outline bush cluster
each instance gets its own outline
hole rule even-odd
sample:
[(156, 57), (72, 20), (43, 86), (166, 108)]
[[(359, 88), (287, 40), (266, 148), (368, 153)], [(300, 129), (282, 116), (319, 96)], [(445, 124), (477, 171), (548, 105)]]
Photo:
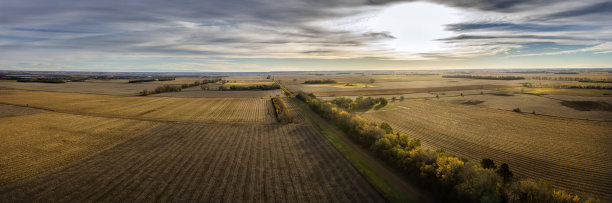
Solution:
[(534, 180), (529, 179), (523, 180), (514, 180), (507, 164), (503, 164), (497, 171), (492, 159), (483, 160), (481, 164), (477, 164), (441, 151), (434, 151), (422, 148), (419, 139), (412, 139), (407, 135), (397, 133), (392, 135), (393, 129), (386, 122), (378, 126), (360, 116), (351, 114), (339, 108), (330, 102), (323, 102), (301, 91), (296, 97), (308, 104), (310, 108), (335, 124), (355, 141), (368, 148), (380, 158), (390, 164), (408, 177), (413, 177), (434, 193), (440, 194), (441, 200), (452, 202), (460, 201), (481, 202), (597, 202), (597, 199), (591, 198), (584, 200), (577, 196), (561, 190), (555, 190), (543, 180), (536, 184)]
[(388, 100), (382, 97), (378, 98), (366, 97), (365, 99), (363, 96), (359, 96), (354, 100), (353, 100), (349, 98), (341, 97), (331, 100), (331, 104), (332, 103), (345, 109), (350, 110), (365, 109), (369, 109), (374, 106), (378, 104), (381, 108), (382, 107), (388, 104)]
[(477, 79), (496, 80), (522, 80), (526, 78), (519, 76), (482, 76), (464, 75), (444, 75), (443, 78), (466, 78)]
[(291, 115), (290, 117), (290, 112), (284, 100), (279, 97), (274, 97), (271, 99), (275, 110), (275, 114), (279, 122), (284, 122), (288, 123), (293, 122)]
[(306, 84), (333, 84), (337, 83), (337, 81), (329, 79), (325, 79), (321, 80), (307, 80), (303, 83)]

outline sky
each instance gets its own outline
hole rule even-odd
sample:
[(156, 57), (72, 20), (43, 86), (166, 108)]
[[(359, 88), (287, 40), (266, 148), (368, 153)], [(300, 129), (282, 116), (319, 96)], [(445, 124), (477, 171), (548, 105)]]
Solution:
[(374, 0), (162, 0), (0, 0), (0, 70), (88, 71), (239, 72), (345, 70), (406, 70), (512, 68), (612, 68), (612, 0), (434, 0), (426, 1)]

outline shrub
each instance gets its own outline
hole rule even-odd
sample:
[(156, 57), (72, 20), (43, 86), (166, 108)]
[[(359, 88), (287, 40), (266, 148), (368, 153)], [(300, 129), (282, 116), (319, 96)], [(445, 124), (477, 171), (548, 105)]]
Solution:
[(516, 108), (511, 111), (516, 112), (520, 113), (521, 112), (520, 108)]
[(482, 159), (481, 163), (481, 167), (485, 169), (496, 169), (496, 168), (495, 164), (493, 160), (488, 158), (483, 158), (485, 159)]
[(513, 176), (513, 174), (509, 169), (509, 168), (508, 164), (504, 163), (503, 162), (500, 166), (500, 168), (495, 172), (503, 179), (504, 183), (508, 183)]
[(379, 128), (383, 130), (388, 134), (393, 134), (393, 130), (391, 126), (387, 123), (386, 122), (382, 122), (379, 126)]

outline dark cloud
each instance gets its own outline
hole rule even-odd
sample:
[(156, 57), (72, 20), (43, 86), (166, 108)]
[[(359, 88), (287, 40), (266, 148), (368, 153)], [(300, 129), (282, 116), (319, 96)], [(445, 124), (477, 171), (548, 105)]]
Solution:
[(393, 39), (397, 38), (395, 37), (388, 32), (367, 32), (369, 33), (364, 33), (363, 36), (375, 38), (380, 39)]
[(576, 9), (572, 9), (564, 11), (558, 12), (546, 16), (542, 19), (556, 19), (563, 18), (576, 17), (590, 15), (603, 15), (608, 17), (607, 19), (608, 21), (612, 20), (612, 1), (608, 1), (606, 2), (598, 3), (582, 7)]
[[(180, 0), (176, 1), (158, 0), (76, 0), (21, 0), (17, 1), (1, 1), (0, 6), (0, 45), (0, 61), (13, 58), (12, 52), (37, 58), (41, 55), (32, 53), (47, 53), (51, 50), (62, 50), (69, 54), (102, 56), (106, 54), (127, 55), (150, 54), (178, 56), (185, 55), (220, 56), (278, 57), (293, 54), (292, 58), (301, 55), (314, 56), (340, 54), (347, 50), (361, 50), (373, 42), (402, 38), (384, 30), (345, 31), (341, 28), (321, 26), (313, 23), (343, 17), (352, 16), (365, 11), (360, 8), (379, 9), (389, 5), (413, 0), (207, 0)], [(447, 25), (447, 30), (456, 32), (457, 36), (439, 40), (449, 43), (494, 39), (536, 40), (545, 41), (586, 39), (585, 35), (570, 37), (562, 32), (576, 31), (593, 32), (598, 30), (605, 19), (610, 17), (612, 2), (586, 4), (594, 0), (586, 0), (576, 7), (559, 6), (550, 11), (547, 6), (571, 2), (554, 0), (429, 0), (435, 3), (475, 11), (487, 11), (493, 13), (520, 14), (528, 17), (516, 21), (488, 22), (476, 21)], [(600, 20), (588, 25), (581, 19), (573, 21), (582, 16), (597, 16)], [(383, 48), (375, 47), (376, 53), (384, 53)], [(550, 22), (561, 18), (567, 21), (562, 23)], [(543, 37), (539, 32), (546, 32), (551, 34)], [(495, 46), (494, 42), (484, 46)], [(602, 36), (597, 39), (608, 39)]]
[(504, 35), (500, 36), (486, 35), (460, 35), (454, 37), (439, 39), (437, 40), (444, 41), (449, 41), (468, 40), (472, 40), (493, 39), (542, 39), (549, 40), (558, 39), (569, 40), (573, 40), (577, 39), (577, 38), (569, 36), (551, 36), (529, 35)]
[(600, 28), (596, 26), (582, 25), (556, 25), (534, 24), (526, 24), (504, 23), (484, 23), (466, 23), (452, 24), (446, 25), (447, 30), (460, 32), (463, 31), (491, 30), (497, 30), (520, 31), (548, 32), (570, 31), (591, 30)]

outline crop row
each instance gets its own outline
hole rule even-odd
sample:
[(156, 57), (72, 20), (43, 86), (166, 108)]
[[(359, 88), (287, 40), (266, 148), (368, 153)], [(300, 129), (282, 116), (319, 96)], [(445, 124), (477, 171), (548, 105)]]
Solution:
[(306, 201), (325, 202), (377, 202), (384, 201), (378, 193), (327, 141), (315, 128), (309, 125), (287, 124), (283, 125), (235, 124), (189, 124), (169, 123), (158, 127), (106, 151), (48, 175), (36, 178), (20, 185), (0, 190), (0, 198), (9, 201), (33, 201), (74, 202), (103, 201), (136, 201), (140, 202), (165, 201), (231, 202), (262, 201), (302, 202)]

